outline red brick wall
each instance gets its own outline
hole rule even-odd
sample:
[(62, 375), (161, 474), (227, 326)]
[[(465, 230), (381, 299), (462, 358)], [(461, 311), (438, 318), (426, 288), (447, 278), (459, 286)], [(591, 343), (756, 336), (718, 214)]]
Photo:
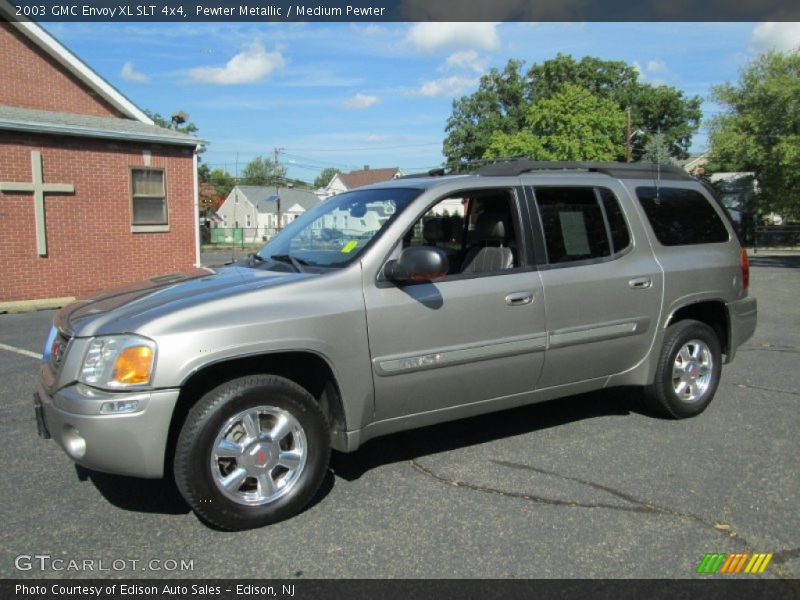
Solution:
[[(41, 135), (20, 135), (0, 131), (0, 182), (31, 182), (31, 150), (39, 150), (42, 155), (44, 182), (74, 184), (75, 194), (45, 194), (48, 252), (46, 257), (37, 256), (33, 193), (0, 192), (0, 301), (86, 295), (110, 287), (162, 274), (191, 268), (195, 261), (196, 218), (194, 214), (192, 150), (176, 147), (121, 143), (81, 138), (59, 138)], [(144, 149), (152, 151), (151, 166), (165, 169), (170, 231), (165, 233), (131, 233), (130, 166), (144, 166)]]
[(112, 107), (91, 90), (5, 21), (0, 21), (0, 74), (0, 104), (36, 109), (102, 116), (122, 116), (120, 112)]

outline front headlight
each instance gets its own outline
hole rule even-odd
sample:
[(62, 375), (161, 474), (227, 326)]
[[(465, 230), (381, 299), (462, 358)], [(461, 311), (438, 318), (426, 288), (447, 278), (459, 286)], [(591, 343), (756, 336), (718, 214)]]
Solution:
[(114, 388), (143, 387), (150, 384), (153, 373), (157, 345), (151, 340), (135, 335), (121, 335), (119, 336), (107, 336), (94, 338), (90, 343), (84, 357), (79, 378), (80, 382), (97, 387)]

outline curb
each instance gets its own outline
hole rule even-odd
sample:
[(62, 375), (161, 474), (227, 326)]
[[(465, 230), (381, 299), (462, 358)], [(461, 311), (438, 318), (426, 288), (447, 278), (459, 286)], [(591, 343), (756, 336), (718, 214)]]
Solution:
[(0, 313), (20, 313), (60, 308), (74, 301), (76, 297), (60, 297), (58, 298), (51, 298), (27, 300), (0, 302)]

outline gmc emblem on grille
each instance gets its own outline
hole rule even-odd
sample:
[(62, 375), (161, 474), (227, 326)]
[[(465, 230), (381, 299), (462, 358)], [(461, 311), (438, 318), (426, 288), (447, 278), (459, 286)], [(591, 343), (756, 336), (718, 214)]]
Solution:
[(53, 363), (56, 365), (60, 364), (63, 357), (64, 349), (64, 344), (59, 340), (55, 340), (52, 345), (51, 350), (51, 355)]

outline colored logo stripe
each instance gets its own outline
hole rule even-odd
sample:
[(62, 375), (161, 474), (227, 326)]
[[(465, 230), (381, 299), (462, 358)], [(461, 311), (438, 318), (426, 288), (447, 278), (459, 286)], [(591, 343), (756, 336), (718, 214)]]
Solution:
[(723, 553), (706, 553), (696, 571), (699, 574), (737, 574), (741, 573), (752, 574), (760, 574), (764, 572), (767, 566), (772, 559), (773, 553), (757, 553), (751, 554), (746, 552), (729, 554)]
[(763, 573), (773, 556), (773, 553), (755, 553), (743, 572), (747, 573)]
[(696, 573), (705, 573), (707, 574), (716, 573), (719, 568), (726, 557), (726, 553), (706, 553), (703, 559), (697, 569)]

